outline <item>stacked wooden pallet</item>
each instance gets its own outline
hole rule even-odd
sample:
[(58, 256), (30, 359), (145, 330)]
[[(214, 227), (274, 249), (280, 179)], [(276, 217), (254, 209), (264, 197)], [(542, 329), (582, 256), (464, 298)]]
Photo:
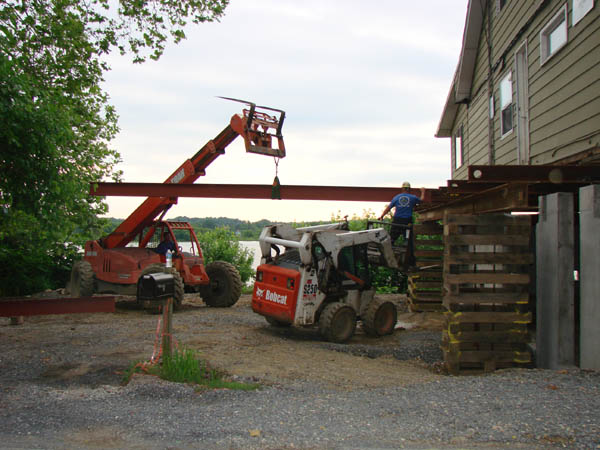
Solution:
[(444, 310), (442, 303), (443, 271), (443, 226), (435, 222), (413, 225), (413, 232), (415, 236), (415, 250), (416, 268), (408, 273), (408, 289), (409, 309), (413, 312), (438, 311)]
[(528, 308), (530, 275), (534, 257), (530, 245), (530, 217), (519, 217), (501, 214), (481, 215), (448, 215), (444, 216), (444, 287), (443, 304), (447, 310), (442, 346), (446, 365), (450, 374), (462, 374), (488, 372), (501, 368), (511, 367), (531, 363), (531, 354), (528, 347), (529, 339), (528, 325), (531, 321), (531, 313)]

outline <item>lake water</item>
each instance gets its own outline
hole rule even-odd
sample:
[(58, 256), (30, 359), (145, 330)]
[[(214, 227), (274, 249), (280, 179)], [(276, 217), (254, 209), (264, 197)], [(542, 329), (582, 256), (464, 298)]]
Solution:
[[(251, 250), (254, 256), (253, 264), (252, 265), (252, 269), (256, 269), (260, 262), (261, 255), (260, 246), (258, 241), (238, 241), (244, 247)], [(190, 242), (184, 241), (179, 242), (180, 247), (185, 251), (191, 247)]]
[(256, 269), (260, 262), (261, 255), (260, 246), (258, 241), (239, 241), (241, 245), (242, 245), (246, 248), (250, 249), (253, 252), (254, 258), (252, 266), (253, 269)]

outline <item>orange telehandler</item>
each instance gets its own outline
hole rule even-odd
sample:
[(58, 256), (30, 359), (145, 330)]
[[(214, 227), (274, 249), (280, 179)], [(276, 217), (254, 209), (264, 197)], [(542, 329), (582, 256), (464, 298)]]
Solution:
[[(108, 292), (123, 295), (136, 295), (138, 303), (146, 307), (154, 306), (139, 297), (139, 282), (144, 275), (159, 272), (172, 273), (175, 285), (174, 307), (179, 309), (185, 292), (199, 292), (206, 305), (217, 307), (228, 307), (236, 303), (241, 293), (242, 283), (237, 269), (227, 262), (217, 261), (205, 266), (202, 251), (190, 223), (162, 220), (170, 207), (177, 202), (177, 198), (159, 197), (149, 197), (110, 234), (100, 239), (86, 242), (83, 259), (76, 261), (71, 271), (70, 289), (73, 296), (90, 296), (95, 292)], [(285, 115), (284, 111), (257, 105), (253, 103), (229, 98), (224, 98), (244, 103), (248, 106), (239, 114), (233, 115), (229, 123), (214, 139), (207, 142), (192, 158), (185, 161), (164, 183), (187, 184), (192, 183), (205, 173), (205, 169), (219, 156), (225, 153), (225, 148), (239, 135), (243, 137), (247, 152), (281, 158), (285, 156), (285, 147), (281, 131)], [(163, 255), (156, 252), (160, 240), (165, 234), (169, 235), (175, 247), (171, 268)], [(187, 236), (179, 242), (189, 242), (189, 248), (183, 249), (178, 242), (178, 236)]]

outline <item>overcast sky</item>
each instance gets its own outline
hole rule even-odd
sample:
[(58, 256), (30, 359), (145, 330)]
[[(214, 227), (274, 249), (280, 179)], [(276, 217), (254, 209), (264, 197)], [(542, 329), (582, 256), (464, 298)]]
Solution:
[[(161, 60), (134, 66), (128, 57), (112, 56), (104, 86), (120, 116), (120, 132), (113, 145), (122, 155), (123, 182), (161, 182), (227, 125), (232, 115), (241, 112), (243, 105), (215, 98), (223, 95), (285, 110), (287, 115), (283, 131), (288, 156), (279, 162), (279, 177), (283, 185), (400, 186), (406, 179), (415, 187), (439, 187), (450, 177), (450, 141), (434, 137), (458, 59), (462, 40), (467, 0), (432, 0), (425, 2), (382, 0), (371, 2), (352, 0), (232, 0), (220, 22), (186, 28), (187, 40), (167, 48)], [(354, 215), (369, 209), (380, 215), (386, 203), (207, 199), (180, 199), (167, 216), (212, 217), (223, 216), (253, 221), (265, 218), (275, 221), (329, 220), (333, 214)], [(197, 183), (271, 184), (276, 173), (273, 158), (246, 153), (240, 137), (207, 170)], [(108, 197), (109, 217), (126, 218), (144, 198)]]

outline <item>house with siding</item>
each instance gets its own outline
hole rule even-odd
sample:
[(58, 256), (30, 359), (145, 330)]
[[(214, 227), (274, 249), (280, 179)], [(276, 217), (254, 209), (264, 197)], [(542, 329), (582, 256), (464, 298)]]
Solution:
[(466, 179), (468, 165), (535, 165), (548, 164), (567, 165), (597, 163), (600, 158), (600, 11), (597, 0), (469, 0), (461, 54), (437, 131), (435, 136), (451, 138), (452, 179)]
[[(446, 198), (436, 204), (423, 206), (418, 212), (421, 226), (443, 223), (443, 253), (441, 274), (431, 272), (441, 280), (440, 295), (447, 321), (443, 339), (444, 358), (449, 372), (457, 374), (534, 363), (547, 369), (572, 366), (600, 370), (599, 330), (600, 306), (597, 293), (600, 289), (600, 165), (600, 7), (597, 0), (469, 0), (460, 57), (435, 136), (450, 138), (451, 180), (437, 192)], [(417, 287), (427, 274), (421, 270), (411, 284)], [(528, 346), (529, 333), (534, 336), (532, 348)], [(517, 216), (524, 211), (540, 215)]]

